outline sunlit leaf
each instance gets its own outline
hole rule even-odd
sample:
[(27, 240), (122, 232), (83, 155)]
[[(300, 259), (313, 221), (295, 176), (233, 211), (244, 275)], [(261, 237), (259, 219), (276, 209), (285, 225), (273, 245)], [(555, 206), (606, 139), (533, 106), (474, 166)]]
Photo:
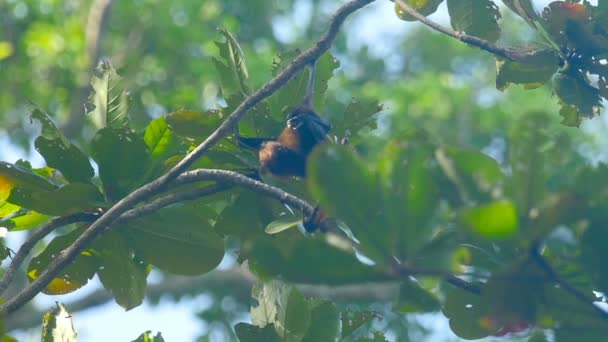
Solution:
[(64, 342), (77, 342), (77, 335), (74, 329), (71, 315), (61, 303), (56, 303), (57, 307), (43, 316), (41, 339), (44, 342), (55, 342), (59, 341)]
[(89, 103), (95, 107), (88, 113), (97, 127), (125, 128), (129, 126), (128, 107), (128, 92), (124, 89), (122, 79), (117, 73), (113, 66), (107, 61), (100, 61), (90, 82), (94, 92), (89, 96)]
[(70, 183), (58, 189), (50, 191), (39, 191), (33, 190), (27, 187), (23, 188), (17, 187), (12, 190), (8, 202), (33, 210), (45, 215), (58, 216), (66, 215), (94, 209), (103, 205), (103, 195), (99, 192), (98, 188), (91, 184), (79, 183)]
[(513, 237), (517, 233), (519, 225), (517, 213), (514, 204), (509, 201), (504, 200), (471, 208), (462, 209), (460, 213), (460, 217), (463, 223), (472, 231), (486, 238), (493, 239), (504, 239)]
[(157, 332), (157, 334), (153, 336), (151, 331), (146, 331), (139, 336), (134, 340), (131, 342), (163, 342), (165, 341), (160, 332)]
[(288, 216), (286, 215), (268, 224), (265, 229), (265, 232), (269, 234), (276, 234), (288, 229), (293, 228), (302, 223), (302, 219), (300, 217)]

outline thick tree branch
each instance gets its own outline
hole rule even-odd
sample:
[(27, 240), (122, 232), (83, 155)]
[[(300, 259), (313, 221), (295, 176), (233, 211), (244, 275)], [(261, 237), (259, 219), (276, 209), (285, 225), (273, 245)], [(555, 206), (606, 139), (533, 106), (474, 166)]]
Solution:
[(64, 250), (48, 265), (46, 270), (34, 281), (16, 295), (0, 306), (0, 315), (12, 313), (29, 301), (47, 285), (61, 270), (67, 266), (101, 234), (125, 212), (139, 203), (165, 189), (168, 184), (189, 167), (192, 163), (221, 139), (231, 132), (234, 125), (253, 107), (272, 94), (289, 81), (295, 74), (328, 50), (335, 39), (344, 20), (352, 13), (376, 0), (352, 0), (339, 8), (330, 21), (329, 28), (315, 44), (297, 57), (280, 73), (265, 85), (243, 101), (226, 119), (218, 129), (167, 173), (156, 180), (141, 187), (118, 202), (93, 223), (73, 244)]
[(582, 303), (590, 305), (596, 312), (600, 316), (604, 319), (608, 319), (608, 312), (601, 308), (595, 305), (596, 299), (586, 294), (571, 284), (557, 273), (553, 267), (549, 263), (542, 255), (541, 248), (539, 243), (535, 243), (532, 247), (530, 253), (532, 259), (540, 266), (550, 279), (579, 301)]
[(439, 24), (429, 19), (418, 12), (415, 9), (408, 5), (402, 0), (394, 0), (405, 12), (415, 18), (423, 24), (439, 32), (454, 38), (464, 43), (481, 49), (491, 53), (500, 58), (512, 61), (520, 61), (524, 59), (526, 53), (519, 52), (518, 50), (500, 47), (486, 40), (473, 36), (468, 35), (462, 32), (457, 32), (449, 28)]

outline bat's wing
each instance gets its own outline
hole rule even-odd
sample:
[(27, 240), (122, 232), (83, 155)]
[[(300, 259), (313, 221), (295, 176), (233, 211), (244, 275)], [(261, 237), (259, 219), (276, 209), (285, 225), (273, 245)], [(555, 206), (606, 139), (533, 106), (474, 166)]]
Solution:
[(331, 125), (325, 120), (313, 112), (307, 111), (295, 112), (287, 121), (287, 126), (299, 132), (304, 137), (310, 138), (312, 147), (317, 144), (326, 140), (327, 135), (331, 129)]
[(264, 143), (274, 140), (275, 139), (269, 138), (247, 137), (243, 137), (239, 135), (236, 136), (238, 146), (242, 148), (248, 149), (254, 151), (259, 151)]

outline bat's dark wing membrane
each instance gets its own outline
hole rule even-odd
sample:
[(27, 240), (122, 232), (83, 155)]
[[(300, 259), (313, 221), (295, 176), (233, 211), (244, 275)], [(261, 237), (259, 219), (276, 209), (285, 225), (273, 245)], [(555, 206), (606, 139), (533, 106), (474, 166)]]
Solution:
[(273, 138), (269, 138), (247, 137), (243, 137), (239, 135), (235, 138), (237, 138), (237, 143), (239, 147), (247, 149), (254, 151), (259, 151), (264, 143), (274, 140)]
[(304, 141), (307, 141), (307, 149), (312, 149), (317, 144), (326, 140), (327, 135), (331, 129), (331, 125), (325, 120), (313, 112), (307, 111), (303, 111), (299, 112), (294, 112), (287, 121), (287, 125), (293, 129), (298, 131)]

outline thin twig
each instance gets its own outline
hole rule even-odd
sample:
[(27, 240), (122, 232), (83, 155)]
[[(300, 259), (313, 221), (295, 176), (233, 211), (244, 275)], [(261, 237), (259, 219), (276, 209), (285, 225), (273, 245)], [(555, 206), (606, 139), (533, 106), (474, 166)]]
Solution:
[(95, 219), (99, 215), (84, 213), (80, 213), (52, 219), (38, 229), (34, 231), (28, 239), (22, 244), (17, 252), (12, 259), (10, 264), (6, 270), (0, 282), (0, 295), (8, 288), (15, 276), (17, 271), (36, 244), (54, 230), (59, 227), (78, 222), (87, 222)]
[(462, 32), (457, 32), (449, 28), (439, 24), (429, 19), (421, 14), (402, 0), (394, 0), (405, 12), (419, 21), (423, 24), (439, 32), (454, 38), (466, 44), (477, 47), (503, 59), (514, 61), (522, 60), (525, 54), (513, 49), (503, 48), (496, 45), (489, 41), (473, 36), (468, 35)]
[(280, 73), (249, 97), (244, 100), (208, 138), (163, 176), (141, 187), (119, 201), (85, 230), (83, 234), (57, 256), (37, 278), (14, 297), (6, 301), (0, 308), (0, 315), (7, 314), (15, 311), (29, 301), (45, 287), (62, 269), (66, 267), (101, 234), (125, 212), (142, 201), (162, 191), (170, 182), (176, 178), (206, 151), (231, 132), (234, 125), (252, 108), (283, 86), (299, 71), (313, 61), (317, 59), (331, 47), (344, 20), (355, 11), (376, 0), (352, 0), (338, 9), (330, 21), (329, 28), (315, 44), (297, 57)]
[(558, 274), (555, 270), (542, 255), (540, 245), (539, 243), (534, 243), (531, 249), (530, 254), (533, 260), (543, 269), (550, 279), (579, 301), (585, 304), (589, 304), (603, 319), (608, 319), (608, 312), (595, 305), (596, 299), (587, 295), (578, 289)]
[(482, 291), (481, 287), (456, 276), (459, 275), (471, 275), (466, 273), (461, 273), (455, 274), (455, 273), (443, 270), (423, 269), (412, 267), (408, 267), (402, 264), (395, 262), (392, 269), (388, 274), (392, 273), (394, 277), (403, 278), (411, 276), (424, 276), (439, 277), (443, 279), (447, 282), (463, 290), (477, 295), (481, 295)]

